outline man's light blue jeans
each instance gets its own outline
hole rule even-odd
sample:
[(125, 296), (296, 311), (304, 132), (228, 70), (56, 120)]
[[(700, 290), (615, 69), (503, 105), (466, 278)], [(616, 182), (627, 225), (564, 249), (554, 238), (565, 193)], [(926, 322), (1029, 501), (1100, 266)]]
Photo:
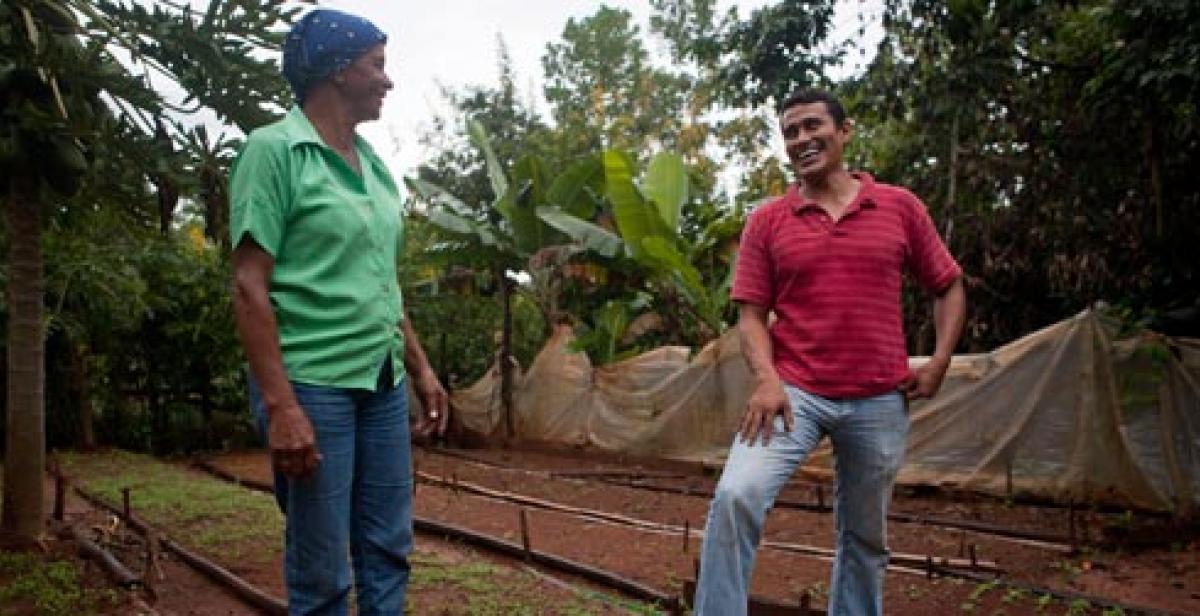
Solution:
[[(287, 518), (285, 537), (285, 570), (289, 610), (292, 615), (344, 615), (348, 613), (352, 560), (358, 615), (402, 615), (410, 566), (407, 558), (412, 548), (412, 477), (406, 386), (383, 387), (376, 391), (334, 388), (292, 383), (293, 391), (312, 422), (322, 459), (313, 478), (293, 480), (275, 473), (275, 495)], [(251, 402), (265, 441), (266, 413), (258, 387), (251, 378)]]
[(694, 604), (697, 616), (733, 616), (746, 614), (751, 575), (764, 521), (782, 487), (823, 437), (830, 436), (835, 456), (836, 557), (833, 568), (828, 611), (831, 616), (882, 616), (882, 582), (889, 555), (886, 545), (886, 514), (895, 478), (903, 457), (909, 424), (903, 395), (896, 391), (872, 398), (839, 400), (827, 399), (787, 385), (786, 390), (795, 420), (792, 433), (785, 432), (782, 417), (776, 417), (774, 432), (767, 447), (759, 439), (751, 446), (734, 440), (709, 511), (702, 550), (701, 572)]

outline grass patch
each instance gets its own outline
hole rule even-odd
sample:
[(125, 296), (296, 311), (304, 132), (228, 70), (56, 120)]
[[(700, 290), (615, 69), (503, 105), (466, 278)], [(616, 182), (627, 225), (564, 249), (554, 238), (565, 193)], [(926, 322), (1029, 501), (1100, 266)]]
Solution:
[(111, 451), (97, 454), (60, 454), (59, 459), (63, 470), (75, 483), (115, 504), (122, 503), (122, 488), (129, 487), (131, 504), (134, 514), (166, 532), (173, 538), (189, 546), (203, 551), (223, 562), (267, 563), (281, 557), (283, 518), (272, 496), (256, 492), (219, 480), (200, 475), (144, 455), (121, 451)]
[[(435, 554), (416, 552), (410, 558), (413, 568), (409, 584), (411, 596), (419, 596), (423, 592), (436, 592), (440, 597), (455, 596), (459, 599), (457, 605), (446, 606), (452, 602), (439, 603), (439, 614), (459, 616), (534, 616), (546, 613), (547, 601), (542, 581), (527, 571), (506, 568), (477, 560), (451, 562)], [(565, 602), (555, 599), (555, 613), (571, 616), (589, 616), (612, 613), (614, 607), (625, 613), (644, 615), (657, 615), (663, 613), (652, 606), (580, 587), (577, 593)], [(420, 607), (414, 607), (411, 603), (406, 613), (417, 614)]]
[(72, 616), (96, 613), (114, 605), (117, 600), (116, 594), (110, 590), (84, 588), (76, 567), (71, 561), (48, 558), (41, 555), (0, 551), (0, 616), (34, 613), (49, 616)]

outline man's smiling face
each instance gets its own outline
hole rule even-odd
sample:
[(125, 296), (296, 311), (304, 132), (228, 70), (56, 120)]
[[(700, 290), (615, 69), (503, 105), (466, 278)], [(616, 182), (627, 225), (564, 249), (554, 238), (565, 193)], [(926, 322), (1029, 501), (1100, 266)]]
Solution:
[(798, 177), (809, 181), (820, 178), (841, 167), (844, 147), (850, 138), (851, 130), (849, 119), (839, 126), (824, 102), (794, 104), (786, 110), (779, 119), (788, 157)]

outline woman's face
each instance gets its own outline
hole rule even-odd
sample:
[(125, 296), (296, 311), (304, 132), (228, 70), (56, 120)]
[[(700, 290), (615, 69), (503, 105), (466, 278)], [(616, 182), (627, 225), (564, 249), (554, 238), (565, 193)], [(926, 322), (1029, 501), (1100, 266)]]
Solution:
[(361, 55), (348, 67), (339, 73), (334, 81), (338, 90), (348, 102), (359, 122), (380, 119), (383, 101), (387, 93), (394, 85), (385, 72), (385, 44), (379, 44)]

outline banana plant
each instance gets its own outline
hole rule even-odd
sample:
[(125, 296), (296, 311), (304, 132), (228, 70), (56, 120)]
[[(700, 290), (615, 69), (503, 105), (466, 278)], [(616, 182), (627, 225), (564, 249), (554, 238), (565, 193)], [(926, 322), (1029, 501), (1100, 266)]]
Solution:
[[(501, 357), (511, 355), (511, 293), (515, 288), (506, 273), (510, 270), (529, 270), (537, 282), (530, 297), (543, 313), (548, 330), (558, 319), (556, 294), (562, 285), (553, 283), (562, 259), (545, 257), (549, 248), (564, 247), (568, 250), (550, 251), (556, 254), (572, 254), (571, 237), (539, 217), (539, 210), (549, 208), (562, 219), (580, 220), (593, 214), (603, 172), (599, 165), (585, 161), (571, 166), (550, 182), (542, 160), (532, 155), (519, 159), (508, 173), (501, 164), (481, 123), (470, 119), (467, 124), (469, 138), (482, 155), (492, 194), (490, 206), (482, 215), (447, 190), (431, 182), (419, 179), (405, 179), (409, 188), (426, 206), (425, 214), (430, 222), (450, 235), (466, 243), (470, 251), (483, 256), (492, 262), (501, 297), (504, 319), (501, 342)], [(501, 361), (503, 402), (508, 436), (515, 436), (511, 405), (511, 364)], [(601, 252), (611, 252), (614, 238), (601, 235), (584, 239), (586, 247)]]
[(653, 282), (669, 296), (681, 296), (687, 308), (706, 331), (706, 337), (716, 336), (723, 328), (723, 315), (727, 302), (727, 289), (710, 290), (689, 257), (696, 248), (678, 232), (682, 208), (689, 200), (689, 181), (683, 159), (675, 153), (661, 152), (652, 157), (639, 183), (635, 181), (636, 163), (624, 152), (609, 150), (601, 154), (604, 177), (604, 194), (611, 206), (618, 233), (614, 234), (592, 222), (569, 216), (552, 207), (539, 208), (537, 213), (540, 218), (598, 254), (608, 257), (622, 256), (633, 261), (646, 271)]

